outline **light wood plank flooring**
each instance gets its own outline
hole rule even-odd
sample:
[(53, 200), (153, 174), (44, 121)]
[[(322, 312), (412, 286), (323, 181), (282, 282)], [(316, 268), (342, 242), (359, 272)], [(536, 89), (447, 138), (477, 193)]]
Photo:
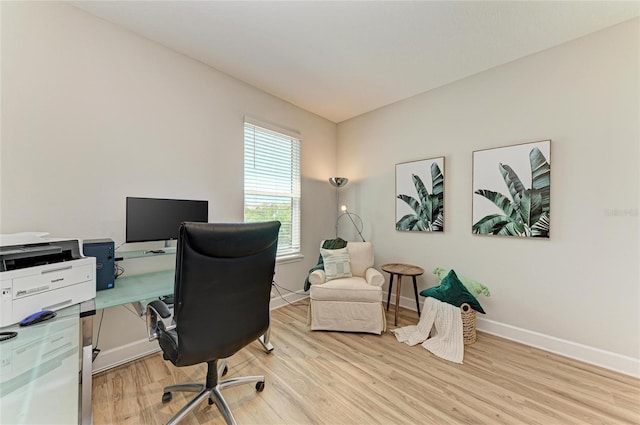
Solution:
[[(332, 332), (310, 332), (306, 325), (307, 299), (272, 312), (272, 341), (276, 350), (267, 355), (256, 341), (229, 359), (229, 377), (262, 374), (266, 375), (266, 388), (261, 394), (251, 384), (225, 390), (224, 394), (239, 424), (541, 424), (640, 424), (640, 380), (482, 333), (475, 344), (466, 347), (463, 366), (437, 358), (420, 346), (410, 347), (397, 341), (394, 335), (386, 331), (382, 336)], [(177, 368), (157, 354), (96, 375), (93, 379), (94, 424), (165, 424), (195, 393), (175, 393), (172, 401), (163, 405), (160, 399), (165, 385), (204, 380), (206, 370), (204, 366)], [(217, 408), (204, 402), (185, 418), (184, 424), (225, 424)], [(401, 308), (399, 326), (417, 323), (417, 313)], [(387, 315), (390, 324), (393, 319), (393, 305)]]

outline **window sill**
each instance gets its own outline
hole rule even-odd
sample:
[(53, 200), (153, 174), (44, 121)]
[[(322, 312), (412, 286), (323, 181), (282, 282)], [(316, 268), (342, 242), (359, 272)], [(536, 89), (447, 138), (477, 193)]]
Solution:
[(283, 264), (301, 261), (305, 258), (302, 254), (298, 253), (299, 254), (292, 254), (284, 256), (278, 257), (276, 259), (276, 264)]

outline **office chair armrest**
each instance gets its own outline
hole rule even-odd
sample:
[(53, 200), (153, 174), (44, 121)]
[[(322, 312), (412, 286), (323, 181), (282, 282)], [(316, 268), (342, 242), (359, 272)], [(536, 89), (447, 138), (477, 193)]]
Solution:
[(147, 311), (148, 311), (150, 307), (158, 314), (163, 318), (167, 318), (171, 316), (171, 312), (167, 304), (160, 300), (155, 300), (150, 302), (147, 306)]
[(384, 283), (385, 282), (384, 277), (379, 271), (374, 268), (368, 268), (365, 273), (365, 279), (369, 285), (374, 286), (381, 287)]
[(147, 332), (149, 341), (152, 341), (158, 338), (158, 331), (166, 331), (175, 329), (176, 325), (174, 324), (167, 327), (162, 320), (157, 317), (167, 318), (171, 316), (171, 312), (168, 306), (163, 301), (155, 300), (147, 304), (146, 313)]
[(322, 284), (326, 282), (326, 275), (324, 270), (314, 270), (309, 276), (309, 281), (311, 285), (315, 285)]

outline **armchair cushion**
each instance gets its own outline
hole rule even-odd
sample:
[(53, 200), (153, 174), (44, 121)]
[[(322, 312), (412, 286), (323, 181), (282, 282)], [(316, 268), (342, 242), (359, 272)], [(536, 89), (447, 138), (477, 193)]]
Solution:
[[(376, 287), (382, 287), (385, 281), (383, 276), (377, 269), (373, 268), (366, 269), (365, 277), (365, 281), (370, 285)], [(310, 274), (309, 279), (311, 285), (319, 285), (323, 284), (327, 281), (324, 270), (316, 270)]]
[(349, 253), (348, 253), (347, 248), (335, 249), (322, 249), (321, 247), (320, 251), (323, 259), (325, 275), (327, 281), (340, 278), (346, 278), (352, 276)]
[(313, 285), (311, 289), (311, 299), (315, 301), (334, 301), (338, 300), (341, 302), (372, 302), (376, 303), (382, 301), (382, 293), (379, 287), (367, 284), (363, 277), (354, 277), (331, 280), (321, 285)]

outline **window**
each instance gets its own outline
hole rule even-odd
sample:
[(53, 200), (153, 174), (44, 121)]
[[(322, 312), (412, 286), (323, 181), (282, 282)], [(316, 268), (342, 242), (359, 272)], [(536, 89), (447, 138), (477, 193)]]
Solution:
[(282, 223), (279, 235), (277, 256), (284, 256), (300, 253), (300, 139), (262, 127), (258, 125), (245, 121), (244, 128), (244, 222), (258, 222), (274, 220), (278, 220)]

